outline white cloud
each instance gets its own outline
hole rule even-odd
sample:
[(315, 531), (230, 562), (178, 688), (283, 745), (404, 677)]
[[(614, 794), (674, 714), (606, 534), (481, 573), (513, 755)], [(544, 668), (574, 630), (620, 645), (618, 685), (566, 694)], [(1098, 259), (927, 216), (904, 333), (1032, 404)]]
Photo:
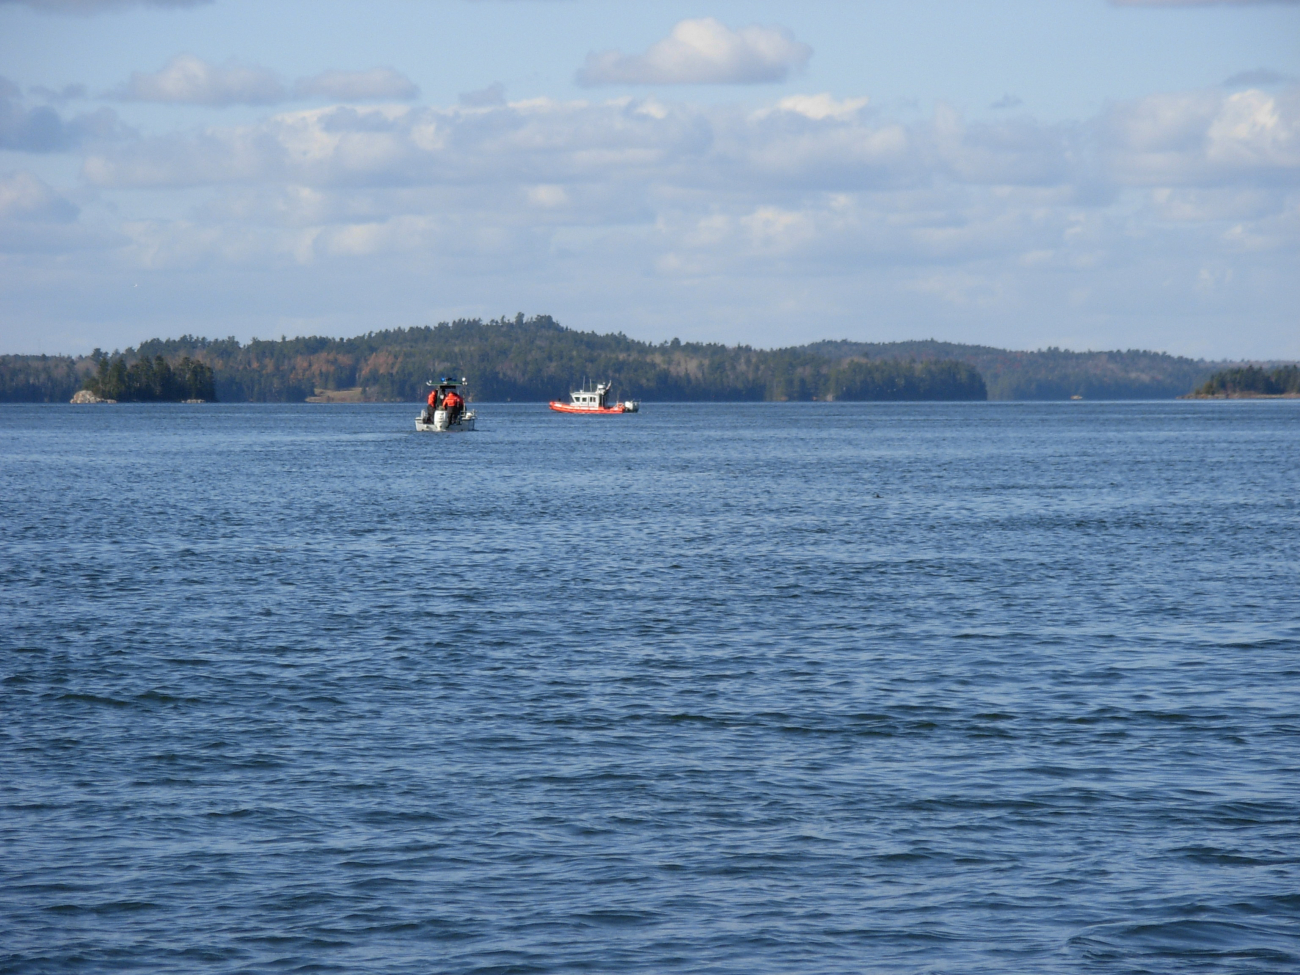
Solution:
[(23, 170), (0, 174), (0, 254), (20, 256), (64, 254), (90, 249), (101, 249), (123, 242), (116, 234), (108, 233), (83, 225), (78, 219), (81, 209), (33, 173)]
[(1088, 165), (1078, 133), (1070, 127), (1043, 125), (1026, 119), (988, 124), (967, 124), (954, 108), (942, 104), (937, 107), (931, 132), (937, 157), (953, 176), (966, 183), (1025, 185), (1062, 185), (1088, 177)]
[(1210, 163), (1234, 168), (1267, 169), (1293, 172), (1300, 164), (1300, 91), (1293, 90), (1281, 96), (1272, 96), (1256, 89), (1232, 94), (1224, 101), (1207, 131), (1206, 157)]
[[(863, 99), (823, 94), (776, 98), (764, 110), (635, 98), (562, 102), (546, 99), (467, 106), (328, 106), (272, 114), (258, 122), (96, 146), (85, 155), (84, 176), (95, 187), (68, 228), (99, 221), (130, 238), (110, 256), (125, 267), (194, 269), (196, 275), (304, 275), (301, 300), (346, 279), (385, 310), (406, 291), (532, 295), (522, 306), (559, 309), (661, 308), (665, 321), (687, 308), (732, 309), (739, 329), (778, 319), (792, 300), (835, 323), (852, 314), (965, 327), (982, 316), (1050, 317), (1059, 313), (1091, 322), (1137, 313), (1186, 320), (1209, 302), (1236, 315), (1271, 314), (1298, 292), (1293, 269), (1300, 250), (1300, 91), (1214, 90), (1157, 95), (1112, 106), (1092, 121), (1046, 125), (1027, 117), (978, 123), (943, 105), (929, 119), (905, 120), (867, 109)], [(55, 222), (12, 216), (7, 248), (53, 249), (22, 228)], [(35, 214), (54, 197), (17, 182), (10, 195)], [(139, 199), (159, 200), (149, 219), (122, 218), (96, 199), (129, 209)], [(1206, 291), (1198, 272), (1204, 267), (1235, 270)], [(162, 217), (170, 199), (189, 201)]]
[(174, 56), (159, 72), (149, 73), (136, 72), (112, 94), (121, 100), (216, 106), (239, 104), (268, 105), (291, 99), (327, 99), (339, 102), (413, 99), (419, 95), (419, 88), (408, 78), (391, 68), (377, 68), (363, 71), (329, 70), (309, 78), (301, 78), (289, 89), (275, 73), (263, 67), (231, 61), (216, 65), (190, 54)]
[(565, 205), (570, 201), (568, 195), (563, 187), (550, 184), (545, 184), (529, 188), (527, 194), (529, 202), (538, 207), (553, 208)]
[(46, 153), (70, 151), (91, 142), (100, 142), (127, 137), (130, 133), (111, 109), (103, 108), (66, 119), (53, 108), (43, 105), (28, 109), (17, 100), (18, 87), (0, 77), (0, 148), (31, 153)]
[(190, 54), (181, 54), (172, 58), (160, 71), (153, 73), (133, 72), (129, 81), (114, 94), (124, 100), (221, 106), (235, 104), (271, 104), (282, 100), (286, 95), (285, 88), (272, 71), (260, 67), (229, 61), (222, 65), (214, 65)]
[(504, 85), (498, 81), (481, 89), (460, 93), (459, 102), (463, 106), (472, 108), (493, 107), (504, 105), (506, 102)]
[(625, 55), (615, 51), (591, 54), (577, 76), (578, 83), (585, 86), (610, 85), (698, 84), (743, 84), (782, 81), (794, 70), (801, 70), (811, 57), (812, 48), (794, 38), (789, 30), (779, 27), (748, 26), (733, 31), (714, 18), (684, 20), (675, 25), (670, 36), (654, 44), (643, 55)]
[(1153, 206), (1160, 218), (1171, 221), (1190, 222), (1257, 220), (1282, 212), (1286, 198), (1282, 191), (1275, 189), (1238, 188), (1234, 187), (1201, 189), (1175, 188), (1164, 187), (1153, 190), (1151, 197)]
[(79, 209), (69, 201), (55, 192), (50, 186), (29, 171), (19, 171), (0, 175), (0, 220), (50, 220), (63, 222), (74, 220)]
[(732, 106), (705, 107), (626, 98), (597, 103), (540, 100), (468, 109), (335, 106), (277, 114), (255, 125), (210, 128), (200, 133), (107, 145), (86, 157), (86, 178), (101, 186), (174, 186), (285, 181), (311, 187), (516, 185), (672, 187), (672, 192), (787, 193), (876, 190), (947, 182), (975, 186), (1064, 187), (1080, 199), (1104, 203), (1125, 186), (1300, 184), (1300, 88), (1277, 93), (1206, 91), (1158, 95), (1115, 106), (1090, 124), (1042, 124), (1028, 118), (976, 124), (942, 104), (928, 122), (905, 123), (862, 113), (865, 99), (836, 99), (827, 94), (785, 97), (763, 111), (747, 114)]
[(662, 167), (672, 167), (706, 149), (713, 135), (709, 118), (693, 110), (680, 110), (658, 119), (623, 101), (595, 105), (537, 100), (485, 110), (338, 106), (277, 114), (259, 125), (210, 128), (196, 135), (139, 141), (115, 151), (90, 154), (85, 167), (89, 180), (103, 186), (195, 185), (285, 179), (304, 185), (413, 185), (515, 182), (563, 184), (572, 178), (620, 181), (626, 178), (648, 179)]
[(817, 235), (817, 226), (814, 216), (807, 211), (786, 209), (770, 206), (760, 206), (739, 221), (749, 234), (754, 245), (760, 248), (778, 251), (787, 251), (795, 249), (811, 241)]
[(88, 93), (85, 84), (74, 83), (65, 85), (59, 89), (55, 89), (45, 86), (30, 86), (27, 90), (29, 94), (50, 102), (61, 103), (73, 100), (85, 99)]
[(1300, 183), (1300, 88), (1290, 88), (1274, 94), (1252, 89), (1238, 92), (1206, 91), (1154, 95), (1112, 108), (1100, 121), (1100, 149), (1111, 178), (1131, 185), (1213, 185), (1246, 181)]
[(402, 74), (390, 68), (377, 68), (366, 71), (329, 70), (311, 78), (300, 79), (294, 86), (294, 94), (299, 98), (322, 97), (343, 101), (388, 100), (408, 100), (416, 98), (419, 93), (418, 87)]
[(814, 120), (834, 119), (842, 121), (850, 119), (869, 104), (869, 96), (837, 100), (827, 93), (813, 95), (793, 95), (780, 99), (775, 106), (776, 111), (795, 113)]

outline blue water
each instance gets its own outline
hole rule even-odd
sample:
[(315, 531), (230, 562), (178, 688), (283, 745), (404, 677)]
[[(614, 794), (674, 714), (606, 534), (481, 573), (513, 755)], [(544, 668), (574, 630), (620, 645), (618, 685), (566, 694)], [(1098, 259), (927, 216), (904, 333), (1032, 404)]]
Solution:
[(4, 406), (0, 411), (0, 972), (329, 972), (386, 973), (1295, 972), (1300, 969), (1300, 403), (648, 405), (637, 417), (560, 417), (535, 406), (482, 406), (479, 433), (414, 434), (415, 406)]

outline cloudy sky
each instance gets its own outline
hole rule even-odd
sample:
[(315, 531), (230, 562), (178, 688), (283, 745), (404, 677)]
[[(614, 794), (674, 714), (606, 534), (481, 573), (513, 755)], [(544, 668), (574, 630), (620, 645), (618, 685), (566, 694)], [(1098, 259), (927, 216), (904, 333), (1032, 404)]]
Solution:
[(1300, 2), (1137, 0), (662, 0), (0, 0), (0, 352), (82, 353), (185, 332), (213, 336), (345, 335), (461, 317), (548, 313), (568, 325), (658, 341), (671, 337), (776, 346), (826, 338), (885, 340), (931, 337), (1012, 347), (1153, 348), (1203, 357), (1300, 357)]

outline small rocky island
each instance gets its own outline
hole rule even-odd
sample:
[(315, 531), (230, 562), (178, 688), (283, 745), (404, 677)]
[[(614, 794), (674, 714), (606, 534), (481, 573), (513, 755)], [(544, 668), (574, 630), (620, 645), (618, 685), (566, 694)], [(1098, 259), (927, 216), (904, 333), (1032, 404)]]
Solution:
[(1288, 365), (1269, 370), (1256, 366), (1250, 366), (1227, 369), (1214, 374), (1204, 384), (1182, 398), (1193, 399), (1274, 398), (1300, 398), (1300, 366)]
[(114, 404), (118, 402), (116, 399), (106, 398), (99, 395), (88, 389), (83, 388), (77, 391), (69, 402), (75, 405), (98, 404)]
[(118, 355), (113, 357), (99, 356), (96, 373), (88, 377), (70, 402), (74, 404), (136, 402), (168, 402), (201, 403), (215, 400), (215, 375), (210, 366), (185, 356), (174, 366), (162, 356), (143, 357), (128, 365), (124, 356)]

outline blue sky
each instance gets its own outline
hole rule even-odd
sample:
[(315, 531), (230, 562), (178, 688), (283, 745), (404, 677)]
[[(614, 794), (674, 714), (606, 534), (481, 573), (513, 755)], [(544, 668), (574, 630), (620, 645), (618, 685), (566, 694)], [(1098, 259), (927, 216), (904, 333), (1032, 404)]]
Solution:
[(0, 0), (0, 352), (82, 352), (187, 332), (218, 335), (345, 334), (461, 317), (544, 312), (575, 328), (775, 346), (826, 338), (881, 340), (932, 337), (1013, 347), (1152, 348), (1205, 357), (1300, 357), (1300, 4), (1291, 2), (1109, 2), (1105, 0), (935, 0), (713, 3), (504, 0), (277, 1)]

